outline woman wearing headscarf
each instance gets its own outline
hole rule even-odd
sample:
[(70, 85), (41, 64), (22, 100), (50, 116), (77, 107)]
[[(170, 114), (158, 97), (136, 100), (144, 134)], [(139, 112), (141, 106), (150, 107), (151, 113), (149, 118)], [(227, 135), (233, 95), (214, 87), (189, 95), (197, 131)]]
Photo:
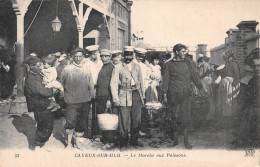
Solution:
[(260, 49), (256, 48), (247, 56), (244, 62), (252, 68), (254, 76), (249, 80), (245, 97), (244, 102), (242, 109), (242, 117), (240, 122), (240, 126), (237, 139), (233, 142), (238, 146), (243, 146), (247, 145), (258, 146), (260, 145), (260, 58), (259, 53)]
[(223, 58), (225, 62), (225, 66), (222, 71), (221, 75), (222, 79), (219, 86), (218, 95), (218, 111), (221, 116), (231, 116), (236, 110), (236, 108), (237, 104), (236, 104), (238, 93), (239, 95), (240, 87), (240, 70), (238, 65), (234, 60), (234, 56), (233, 51), (230, 50), (225, 52), (224, 51)]

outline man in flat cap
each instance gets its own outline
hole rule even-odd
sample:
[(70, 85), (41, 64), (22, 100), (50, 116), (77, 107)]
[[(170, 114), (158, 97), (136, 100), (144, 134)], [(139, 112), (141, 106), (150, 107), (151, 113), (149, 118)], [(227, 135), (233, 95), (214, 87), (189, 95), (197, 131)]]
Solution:
[(149, 66), (144, 63), (146, 55), (147, 50), (142, 48), (135, 48), (135, 55), (136, 59), (134, 61), (138, 64), (140, 65), (141, 70), (143, 78), (143, 82), (145, 91), (146, 93), (146, 91), (149, 86), (149, 84), (151, 81), (150, 76), (151, 78), (151, 68)]
[(89, 68), (85, 68), (82, 63), (84, 52), (83, 48), (76, 48), (70, 52), (74, 61), (71, 64), (66, 66), (63, 70), (60, 77), (60, 81), (64, 87), (64, 100), (66, 104), (66, 121), (65, 128), (68, 135), (68, 143), (67, 147), (70, 148), (72, 147), (71, 141), (72, 139), (72, 135), (75, 134), (75, 137), (80, 137), (87, 136), (88, 128), (88, 116), (90, 108), (91, 103), (91, 99), (95, 97), (93, 79)]
[(131, 124), (131, 129), (130, 131), (131, 135), (130, 144), (134, 146), (142, 146), (142, 144), (138, 142), (139, 133), (141, 121), (141, 109), (144, 103), (143, 99), (144, 97), (144, 91), (142, 75), (141, 70), (139, 65), (133, 62), (134, 49), (127, 45), (124, 49), (124, 61), (122, 64), (115, 66), (112, 75), (111, 81), (110, 83), (113, 100), (115, 106), (119, 106), (119, 125), (120, 143), (120, 147), (126, 147), (128, 142), (128, 132)]
[[(105, 110), (111, 110), (112, 112), (111, 108), (112, 96), (110, 86), (110, 82), (114, 66), (111, 62), (111, 52), (107, 49), (102, 49), (100, 55), (103, 65), (98, 75), (98, 77), (96, 87), (96, 114), (100, 114), (105, 112)], [(104, 145), (103, 149), (107, 149), (112, 147), (114, 145), (113, 142), (114, 131), (101, 131), (98, 126), (97, 126), (92, 127), (92, 130), (96, 131), (96, 134), (101, 135), (102, 133), (102, 142), (106, 145)], [(92, 115), (92, 122), (96, 122), (95, 125), (99, 125), (97, 123), (97, 116), (93, 117)]]
[(111, 56), (112, 54), (112, 59), (113, 65), (116, 65), (121, 63), (122, 57), (122, 51), (118, 50), (114, 50), (113, 52), (112, 50)]
[[(146, 101), (148, 98), (148, 102), (149, 102), (151, 98), (150, 98), (152, 94), (152, 90), (151, 89), (147, 89), (150, 87), (153, 76), (151, 67), (146, 63), (144, 62), (146, 61), (145, 59), (147, 50), (142, 48), (135, 48), (135, 58), (134, 60), (140, 67), (143, 79), (143, 81), (145, 97)], [(144, 119), (143, 119), (141, 129), (139, 133), (140, 136), (144, 136), (147, 135), (143, 132), (146, 127), (147, 124), (146, 124)], [(148, 115), (143, 115), (143, 118), (144, 118)], [(145, 114), (145, 112), (142, 113)]]
[[(90, 69), (92, 75), (95, 91), (96, 93), (96, 87), (98, 75), (101, 69), (103, 64), (101, 60), (100, 59), (99, 45), (91, 45), (86, 47), (87, 53), (89, 57), (83, 63), (85, 67)], [(101, 136), (98, 134), (97, 129), (98, 125), (96, 124), (97, 122), (93, 121), (95, 122), (92, 122), (91, 132), (91, 136), (96, 140), (99, 141)], [(95, 99), (93, 99), (91, 100), (92, 108), (92, 114), (94, 119), (96, 119), (96, 104)]]

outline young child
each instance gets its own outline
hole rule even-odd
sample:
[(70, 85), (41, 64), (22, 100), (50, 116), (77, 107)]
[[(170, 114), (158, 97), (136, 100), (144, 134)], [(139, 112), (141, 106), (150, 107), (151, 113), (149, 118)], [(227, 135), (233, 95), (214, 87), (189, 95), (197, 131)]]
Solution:
[[(54, 56), (50, 54), (44, 58), (43, 59), (43, 67), (42, 71), (43, 77), (43, 84), (44, 84), (46, 88), (54, 88), (54, 94), (58, 88), (61, 92), (64, 92), (63, 85), (62, 87), (61, 83), (56, 80), (57, 78), (57, 72), (55, 67), (54, 67), (56, 60), (55, 56)], [(51, 111), (55, 111), (60, 108), (61, 108), (59, 104), (57, 104), (54, 97), (49, 98), (49, 99), (51, 102), (48, 108), (46, 109), (51, 109)]]

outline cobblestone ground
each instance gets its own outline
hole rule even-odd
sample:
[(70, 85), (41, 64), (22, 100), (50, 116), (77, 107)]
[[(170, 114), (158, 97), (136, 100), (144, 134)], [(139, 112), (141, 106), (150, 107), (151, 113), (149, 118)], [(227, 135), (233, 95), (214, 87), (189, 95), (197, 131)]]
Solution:
[[(33, 142), (35, 134), (36, 128), (36, 122), (33, 118), (33, 115), (27, 112), (25, 103), (13, 103), (10, 111), (10, 104), (2, 105), (0, 107), (0, 149), (33, 149), (34, 147)], [(198, 126), (195, 121), (194, 126), (189, 138), (190, 142), (194, 149), (234, 149), (231, 143), (234, 138), (234, 134), (236, 130), (236, 120), (228, 118), (216, 121), (212, 121), (208, 122), (203, 125)], [(140, 138), (140, 140), (145, 146), (136, 148), (132, 147), (128, 147), (127, 150), (150, 150), (155, 149), (157, 150), (171, 148), (172, 143), (171, 139), (167, 133), (167, 127), (163, 126), (160, 127), (155, 125), (151, 128), (147, 128), (150, 135), (146, 137)], [(57, 149), (63, 149), (66, 144), (66, 135), (63, 126), (65, 123), (64, 117), (56, 117), (54, 123), (54, 130), (49, 140), (45, 145), (48, 150)], [(96, 142), (89, 139), (85, 139), (80, 146), (82, 150), (90, 150), (88, 149), (100, 150), (103, 145), (101, 142)], [(180, 149), (184, 148), (183, 137), (184, 136), (180, 135), (179, 140), (179, 145), (173, 148)], [(113, 149), (118, 151), (118, 148)]]

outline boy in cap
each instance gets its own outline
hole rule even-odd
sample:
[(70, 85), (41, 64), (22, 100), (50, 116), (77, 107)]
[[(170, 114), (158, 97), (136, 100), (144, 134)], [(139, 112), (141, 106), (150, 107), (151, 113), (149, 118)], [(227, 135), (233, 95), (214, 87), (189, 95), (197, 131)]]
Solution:
[(133, 62), (133, 57), (134, 51), (133, 47), (127, 46), (124, 49), (124, 61), (122, 64), (115, 66), (112, 75), (110, 84), (114, 105), (119, 107), (119, 123), (120, 143), (120, 147), (126, 147), (128, 142), (128, 130), (131, 128), (130, 132), (131, 134), (130, 144), (134, 146), (142, 146), (142, 144), (138, 143), (139, 133), (141, 121), (141, 109), (144, 104), (144, 91), (142, 75), (140, 67), (138, 64)]
[(61, 74), (60, 80), (63, 85), (64, 89), (64, 100), (66, 104), (66, 121), (65, 128), (68, 135), (68, 143), (67, 147), (69, 148), (73, 147), (71, 142), (73, 133), (75, 132), (75, 137), (79, 137), (75, 139), (82, 139), (80, 137), (87, 136), (88, 128), (88, 116), (90, 108), (91, 103), (91, 99), (95, 97), (94, 86), (92, 77), (91, 73), (89, 69), (84, 67), (82, 63), (84, 52), (83, 48), (75, 48), (71, 53), (73, 60), (72, 64), (66, 66), (63, 70)]

